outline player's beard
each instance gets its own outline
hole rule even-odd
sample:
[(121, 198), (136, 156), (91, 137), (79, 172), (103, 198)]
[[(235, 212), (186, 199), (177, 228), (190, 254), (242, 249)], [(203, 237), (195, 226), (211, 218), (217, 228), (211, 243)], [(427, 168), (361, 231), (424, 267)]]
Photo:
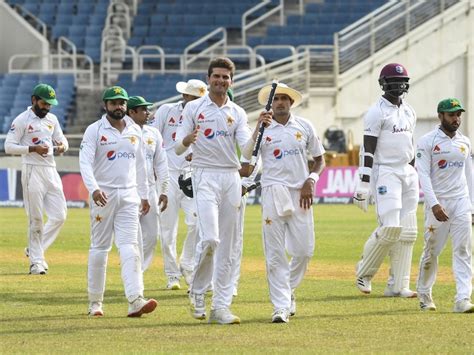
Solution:
[(49, 110), (47, 109), (41, 109), (38, 104), (36, 104), (33, 106), (33, 110), (37, 116), (37, 117), (42, 118), (44, 118), (49, 112)]
[(443, 129), (444, 130), (451, 133), (455, 133), (459, 127), (459, 125), (454, 124), (450, 124), (445, 121), (445, 120), (442, 120), (441, 123), (441, 125)]
[(115, 120), (120, 120), (124, 118), (125, 116), (125, 111), (123, 111), (118, 109), (114, 111), (112, 111), (106, 110), (107, 116)]

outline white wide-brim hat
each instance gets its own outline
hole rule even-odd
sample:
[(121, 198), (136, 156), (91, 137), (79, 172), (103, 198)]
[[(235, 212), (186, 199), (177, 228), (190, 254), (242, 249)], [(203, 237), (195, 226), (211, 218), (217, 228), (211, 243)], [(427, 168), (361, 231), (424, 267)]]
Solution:
[(191, 79), (187, 82), (178, 82), (176, 85), (176, 89), (179, 93), (191, 95), (196, 97), (200, 97), (204, 96), (207, 92), (207, 85), (203, 81), (195, 79)]
[[(296, 90), (289, 87), (285, 84), (280, 82), (276, 89), (275, 94), (286, 94), (294, 101), (291, 107), (293, 108), (298, 106), (302, 101), (302, 97), (301, 93)], [(272, 84), (264, 87), (259, 91), (258, 96), (258, 102), (262, 105), (266, 105), (268, 100), (269, 95), (272, 87)]]

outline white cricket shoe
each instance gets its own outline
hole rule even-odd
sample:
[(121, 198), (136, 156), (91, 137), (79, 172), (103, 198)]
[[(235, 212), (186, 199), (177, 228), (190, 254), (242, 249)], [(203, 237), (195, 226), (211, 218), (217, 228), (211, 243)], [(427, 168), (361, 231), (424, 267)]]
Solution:
[(239, 317), (232, 314), (228, 308), (221, 308), (223, 309), (211, 310), (211, 311), (208, 323), (212, 324), (223, 324), (221, 325), (228, 324), (240, 324), (240, 319)]
[(102, 306), (102, 302), (90, 302), (89, 306), (88, 315), (92, 317), (100, 317), (104, 316), (104, 314)]
[(42, 264), (38, 263), (34, 264), (32, 264), (30, 265), (30, 269), (29, 274), (34, 275), (42, 275), (46, 274), (46, 270), (44, 268)]
[(356, 280), (356, 285), (359, 290), (363, 293), (366, 294), (370, 294), (372, 289), (371, 286), (371, 282), (370, 278), (366, 277), (358, 277)]
[[(45, 260), (43, 260), (42, 263), (43, 268), (47, 271), (49, 268), (49, 266)], [(24, 248), (24, 253), (26, 257), (29, 257), (29, 248), (27, 247)]]
[(180, 283), (179, 277), (174, 276), (170, 276), (169, 278), (168, 276), (168, 282), (166, 288), (169, 290), (178, 290), (181, 288)]
[(274, 311), (272, 315), (272, 323), (288, 323), (289, 321), (289, 314), (288, 310), (284, 309), (278, 309)]
[(191, 306), (191, 314), (193, 318), (200, 320), (204, 320), (206, 317), (206, 315), (205, 294), (196, 294), (191, 292), (189, 295)]
[(292, 290), (291, 297), (291, 303), (289, 313), (290, 316), (294, 316), (296, 313), (296, 299), (294, 290)]
[(158, 304), (156, 300), (155, 299), (151, 299), (147, 300), (141, 296), (138, 296), (133, 302), (129, 303), (128, 312), (128, 317), (141, 317), (141, 315), (148, 313), (150, 313), (154, 311)]
[(420, 302), (420, 310), (425, 311), (436, 311), (436, 307), (430, 294), (426, 293), (418, 293), (418, 297)]
[(189, 286), (192, 282), (193, 271), (185, 269), (180, 266), (180, 271), (187, 285)]
[(454, 307), (453, 312), (458, 313), (474, 313), (474, 306), (471, 302), (470, 299), (464, 299), (456, 302)]
[(393, 291), (392, 287), (387, 285), (384, 291), (384, 296), (387, 297), (392, 297), (411, 298), (416, 298), (418, 293), (407, 288), (403, 288), (400, 292), (397, 292)]

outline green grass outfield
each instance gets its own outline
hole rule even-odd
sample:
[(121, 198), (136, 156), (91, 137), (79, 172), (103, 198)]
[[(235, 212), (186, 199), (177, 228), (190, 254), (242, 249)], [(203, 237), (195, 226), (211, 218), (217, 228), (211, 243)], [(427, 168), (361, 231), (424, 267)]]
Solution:
[[(145, 296), (157, 298), (159, 305), (155, 312), (137, 319), (127, 319), (127, 304), (123, 292), (117, 253), (115, 249), (110, 253), (104, 307), (105, 317), (93, 320), (87, 316), (86, 272), (89, 241), (89, 221), (87, 209), (71, 209), (66, 223), (57, 241), (46, 254), (50, 269), (47, 276), (27, 276), (29, 263), (23, 252), (26, 242), (26, 218), (23, 209), (0, 209), (0, 353), (241, 353), (333, 353), (362, 352), (387, 353), (472, 353), (474, 349), (474, 314), (452, 314), (452, 309), (455, 290), (451, 269), (451, 248), (446, 249), (441, 257), (438, 279), (433, 296), (439, 310), (427, 314), (419, 311), (417, 299), (386, 298), (382, 296), (388, 268), (385, 263), (375, 278), (372, 295), (362, 295), (354, 286), (354, 266), (360, 255), (365, 240), (375, 226), (373, 209), (367, 215), (351, 205), (319, 205), (315, 207), (316, 250), (305, 279), (297, 292), (297, 315), (287, 324), (270, 324), (272, 309), (268, 295), (260, 233), (260, 207), (252, 206), (247, 209), (241, 284), (231, 310), (242, 318), (242, 325), (227, 326), (211, 325), (191, 318), (185, 289), (178, 291), (166, 291), (161, 256), (158, 251), (151, 268), (145, 275)], [(412, 288), (415, 283), (422, 244), (421, 227), (415, 249), (412, 276)], [(419, 226), (422, 226), (422, 206), (419, 210)]]

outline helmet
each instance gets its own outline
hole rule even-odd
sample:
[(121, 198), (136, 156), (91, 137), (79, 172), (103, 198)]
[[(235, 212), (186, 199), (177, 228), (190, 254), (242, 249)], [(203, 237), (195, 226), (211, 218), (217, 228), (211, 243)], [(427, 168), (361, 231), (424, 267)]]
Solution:
[(182, 171), (178, 178), (178, 183), (179, 187), (187, 197), (193, 198), (193, 193), (192, 180), (191, 178), (192, 174), (192, 170), (191, 166), (186, 166)]
[(391, 63), (384, 66), (381, 71), (379, 77), (378, 81), (381, 88), (384, 92), (389, 94), (389, 95), (398, 97), (408, 92), (409, 86), (409, 77), (406, 69), (403, 65), (395, 63)]

